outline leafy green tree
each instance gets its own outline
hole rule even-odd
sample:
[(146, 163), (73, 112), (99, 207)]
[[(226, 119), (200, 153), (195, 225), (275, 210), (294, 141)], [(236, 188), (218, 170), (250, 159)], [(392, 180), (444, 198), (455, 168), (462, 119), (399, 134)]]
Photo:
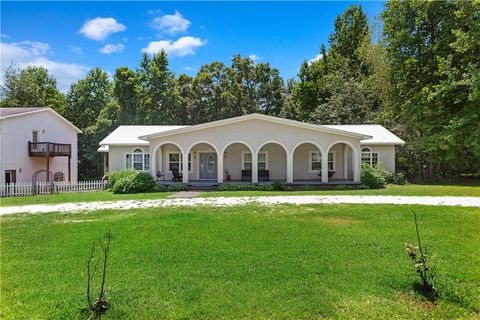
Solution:
[(479, 129), (478, 113), (479, 28), (478, 24), (479, 10), (479, 2), (428, 2), (414, 1), (406, 2), (392, 1), (387, 3), (383, 16), (384, 26), (383, 30), (387, 56), (390, 66), (390, 80), (394, 89), (390, 96), (390, 107), (385, 111), (391, 121), (401, 125), (401, 131), (407, 142), (407, 170), (412, 174), (416, 173), (420, 178), (437, 175), (447, 175), (479, 169), (478, 135)]
[(138, 73), (140, 84), (141, 118), (143, 119), (143, 124), (162, 124), (175, 123), (175, 119), (173, 115), (176, 109), (178, 101), (178, 92), (175, 83), (175, 75), (169, 68), (169, 64), (167, 55), (163, 50), (155, 54), (151, 58), (145, 53), (144, 53)]
[(137, 109), (140, 101), (139, 96), (139, 80), (137, 74), (127, 67), (120, 67), (122, 68), (117, 68), (114, 77), (114, 82), (113, 93), (119, 104), (119, 114), (118, 123), (129, 125), (137, 124), (139, 121), (137, 113)]
[(1, 99), (0, 106), (5, 107), (50, 107), (58, 112), (62, 112), (66, 103), (65, 97), (57, 88), (57, 84), (55, 78), (48, 73), (48, 70), (42, 67), (30, 66), (24, 69), (19, 69), (12, 65), (5, 70), (5, 76), (4, 83), (1, 87)]
[(100, 158), (97, 151), (98, 143), (112, 130), (118, 115), (118, 106), (113, 102), (112, 95), (113, 87), (106, 72), (98, 68), (95, 68), (88, 72), (86, 77), (73, 84), (67, 96), (67, 105), (63, 115), (84, 132), (79, 135), (78, 142), (79, 178), (82, 179), (100, 178), (102, 171)]

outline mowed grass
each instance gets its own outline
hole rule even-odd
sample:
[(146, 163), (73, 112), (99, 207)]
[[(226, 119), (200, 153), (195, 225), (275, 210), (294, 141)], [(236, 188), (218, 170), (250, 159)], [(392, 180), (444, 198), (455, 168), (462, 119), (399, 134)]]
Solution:
[(114, 194), (109, 191), (100, 191), (96, 192), (65, 193), (60, 194), (42, 195), (19, 197), (14, 197), (0, 198), (0, 206), (16, 206), (36, 204), (54, 204), (72, 202), (85, 202), (104, 201), (127, 200), (135, 200), (158, 199), (165, 198), (174, 193), (170, 192), (144, 193), (134, 194)]
[(199, 197), (224, 197), (247, 196), (266, 196), (275, 195), (279, 196), (286, 195), (383, 195), (406, 196), (461, 196), (480, 197), (480, 185), (476, 186), (452, 185), (426, 185), (409, 184), (405, 185), (388, 185), (385, 189), (363, 190), (327, 190), (305, 191), (221, 191), (202, 193)]
[[(378, 205), (306, 205), (258, 206), (250, 205), (238, 207), (163, 208), (69, 214), (61, 213), (3, 216), (1, 222), (1, 319), (72, 319), (85, 317), (80, 310), (85, 307), (85, 262), (93, 241), (111, 229), (114, 236), (111, 248), (107, 282), (111, 307), (103, 319), (310, 319), (329, 318), (352, 319), (413, 319), (480, 318), (480, 212), (479, 208)], [(411, 289), (418, 276), (403, 247), (404, 240), (415, 241), (415, 232), (410, 208), (414, 208), (423, 220), (421, 227), (423, 245), (438, 255), (438, 287), (440, 295), (434, 304)]]

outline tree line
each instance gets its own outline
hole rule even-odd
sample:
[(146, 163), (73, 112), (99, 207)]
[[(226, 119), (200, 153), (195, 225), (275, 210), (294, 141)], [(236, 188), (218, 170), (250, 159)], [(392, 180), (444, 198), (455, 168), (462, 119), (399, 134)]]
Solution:
[(284, 81), (279, 71), (266, 62), (256, 62), (246, 56), (234, 55), (228, 65), (217, 61), (203, 65), (194, 77), (184, 74), (177, 75), (170, 69), (167, 55), (163, 51), (151, 56), (144, 54), (136, 70), (125, 67), (117, 68), (112, 80), (101, 68), (94, 68), (82, 79), (73, 84), (65, 95), (56, 88), (56, 81), (45, 68), (32, 66), (21, 70), (13, 66), (6, 71), (1, 93), (1, 107), (49, 106), (59, 112), (83, 131), (79, 138), (79, 179), (98, 178), (102, 171), (100, 157), (96, 150), (99, 142), (119, 125), (177, 124), (190, 125), (256, 112), (319, 124), (358, 124), (381, 123), (406, 141), (406, 145), (397, 149), (397, 167), (411, 178), (446, 176), (478, 172), (480, 168), (480, 16), (480, 2), (454, 2), (388, 1), (380, 17), (382, 28), (377, 34), (360, 6), (352, 6), (335, 19), (333, 32), (329, 38), (329, 44), (320, 44), (320, 54), (315, 61), (306, 61), (300, 66), (297, 78)]

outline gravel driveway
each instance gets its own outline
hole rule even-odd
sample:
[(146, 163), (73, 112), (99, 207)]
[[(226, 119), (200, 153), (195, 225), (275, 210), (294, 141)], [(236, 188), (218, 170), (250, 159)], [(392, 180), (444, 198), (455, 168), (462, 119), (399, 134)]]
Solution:
[(197, 206), (201, 205), (210, 206), (228, 206), (243, 205), (255, 203), (261, 205), (290, 204), (391, 204), (414, 205), (453, 206), (480, 207), (480, 197), (456, 197), (402, 196), (369, 196), (347, 195), (331, 195), (327, 196), (275, 196), (241, 197), (189, 198), (178, 198), (154, 200), (133, 200), (113, 201), (47, 204), (5, 207), (0, 207), (0, 215), (19, 213), (73, 212), (80, 211), (91, 211), (105, 209), (125, 210), (129, 209), (144, 208), (186, 206)]

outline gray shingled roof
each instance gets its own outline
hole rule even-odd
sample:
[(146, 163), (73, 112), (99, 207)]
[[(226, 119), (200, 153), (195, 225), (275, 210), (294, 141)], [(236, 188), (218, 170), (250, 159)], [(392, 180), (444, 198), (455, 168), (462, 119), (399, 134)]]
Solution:
[(9, 116), (17, 114), (25, 113), (34, 111), (39, 110), (44, 108), (40, 107), (25, 107), (19, 108), (15, 107), (13, 108), (0, 108), (0, 116), (2, 117)]

